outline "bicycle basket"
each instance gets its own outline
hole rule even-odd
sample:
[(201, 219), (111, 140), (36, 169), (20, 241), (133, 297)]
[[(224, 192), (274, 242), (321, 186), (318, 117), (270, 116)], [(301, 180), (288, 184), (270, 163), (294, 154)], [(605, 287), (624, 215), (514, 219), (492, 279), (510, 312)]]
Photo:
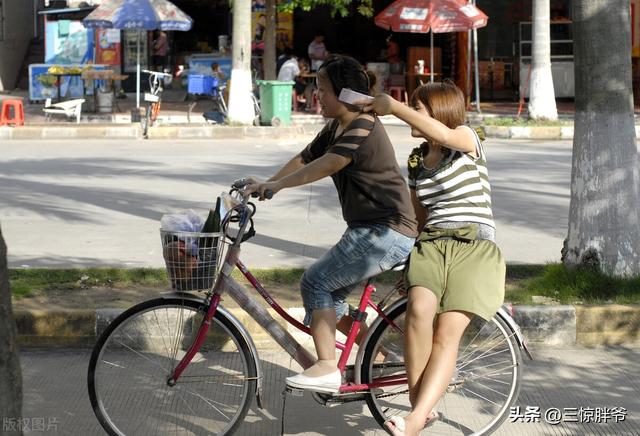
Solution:
[(160, 229), (163, 255), (169, 280), (173, 289), (180, 291), (199, 291), (211, 289), (215, 281), (218, 270), (218, 261), (223, 242), (222, 233), (205, 233), (168, 231)]

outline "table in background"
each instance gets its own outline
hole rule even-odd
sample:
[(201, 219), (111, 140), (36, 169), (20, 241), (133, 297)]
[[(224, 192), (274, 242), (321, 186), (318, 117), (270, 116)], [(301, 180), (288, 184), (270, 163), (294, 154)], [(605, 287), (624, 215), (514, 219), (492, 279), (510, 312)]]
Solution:
[(62, 100), (61, 91), (61, 81), (62, 77), (80, 77), (82, 73), (47, 73), (50, 75), (56, 77), (57, 95), (57, 102), (60, 102)]
[(82, 73), (82, 77), (83, 81), (92, 80), (93, 82), (94, 112), (98, 112), (99, 108), (98, 105), (99, 82), (103, 81), (110, 86), (110, 91), (113, 95), (113, 104), (110, 111), (113, 112), (114, 105), (119, 112), (120, 110), (117, 101), (116, 88), (114, 82), (118, 80), (124, 80), (128, 78), (128, 75), (117, 74), (112, 70), (108, 69), (106, 70), (87, 70)]

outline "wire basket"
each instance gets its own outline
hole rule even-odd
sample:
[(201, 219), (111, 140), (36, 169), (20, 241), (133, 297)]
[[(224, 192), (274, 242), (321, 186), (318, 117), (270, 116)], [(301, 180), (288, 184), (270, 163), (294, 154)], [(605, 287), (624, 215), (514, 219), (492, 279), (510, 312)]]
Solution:
[(173, 289), (180, 291), (204, 291), (212, 288), (218, 273), (223, 241), (222, 233), (205, 233), (168, 231), (160, 229), (163, 255), (169, 280)]

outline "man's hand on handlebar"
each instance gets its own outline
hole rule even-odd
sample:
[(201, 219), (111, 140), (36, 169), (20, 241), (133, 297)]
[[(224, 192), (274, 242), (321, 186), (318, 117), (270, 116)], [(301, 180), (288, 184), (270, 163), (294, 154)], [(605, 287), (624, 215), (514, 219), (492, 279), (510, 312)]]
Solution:
[(277, 182), (261, 182), (255, 179), (251, 178), (246, 178), (247, 184), (244, 193), (245, 196), (250, 195), (253, 197), (259, 197), (259, 201), (263, 201), (266, 199), (271, 199), (275, 193), (277, 193), (279, 190)]

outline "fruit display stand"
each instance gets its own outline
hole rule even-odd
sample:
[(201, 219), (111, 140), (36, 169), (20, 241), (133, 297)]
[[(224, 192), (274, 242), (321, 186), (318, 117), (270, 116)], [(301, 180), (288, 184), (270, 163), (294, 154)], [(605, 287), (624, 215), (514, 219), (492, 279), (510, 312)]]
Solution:
[(85, 64), (67, 65), (62, 66), (53, 64), (29, 64), (29, 102), (43, 101), (49, 98), (56, 101), (60, 101), (64, 98), (81, 98), (88, 94), (93, 95), (93, 89), (90, 88), (86, 90), (81, 76), (83, 71), (90, 67), (93, 70), (104, 70), (112, 67), (111, 66), (94, 64), (89, 66)]

